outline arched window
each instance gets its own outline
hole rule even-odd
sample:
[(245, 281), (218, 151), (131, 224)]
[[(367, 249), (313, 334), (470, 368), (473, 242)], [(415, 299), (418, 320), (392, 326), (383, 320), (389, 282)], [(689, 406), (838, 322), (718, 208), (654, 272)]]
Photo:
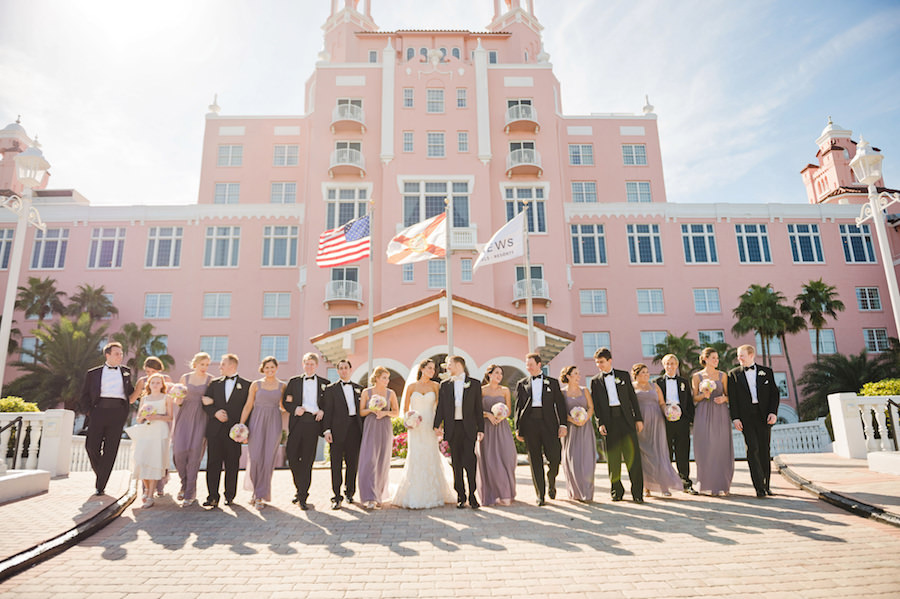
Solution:
[(460, 48), (458, 47), (454, 47), (451, 51), (452, 56), (458, 60), (460, 59), (461, 55)]
[(446, 60), (447, 54), (447, 49), (446, 47), (442, 47), (440, 48), (442, 61)]
[(406, 60), (408, 61), (413, 59), (415, 55), (415, 49), (411, 47), (406, 49)]
[(428, 49), (424, 47), (423, 47), (419, 49), (419, 54), (427, 60), (428, 53)]

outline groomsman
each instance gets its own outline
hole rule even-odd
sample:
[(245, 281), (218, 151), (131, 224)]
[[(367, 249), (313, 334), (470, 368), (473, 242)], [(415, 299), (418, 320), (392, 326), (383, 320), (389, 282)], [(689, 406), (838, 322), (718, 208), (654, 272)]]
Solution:
[(747, 449), (747, 461), (756, 494), (760, 498), (773, 494), (770, 488), (770, 442), (771, 426), (776, 423), (780, 397), (777, 385), (774, 380), (773, 371), (769, 368), (755, 363), (755, 348), (750, 345), (743, 345), (738, 348), (737, 357), (740, 365), (728, 373), (728, 392), (731, 417), (735, 428), (743, 433)]
[(130, 370), (121, 364), (124, 356), (121, 343), (111, 342), (104, 347), (105, 364), (87, 371), (81, 393), (81, 406), (88, 414), (89, 421), (85, 443), (85, 448), (96, 477), (96, 495), (104, 495), (106, 486), (115, 462), (123, 428), (128, 416), (130, 403), (129, 399), (134, 391)]
[(631, 484), (631, 493), (635, 503), (644, 503), (642, 465), (637, 433), (643, 431), (643, 421), (629, 373), (621, 370), (614, 370), (612, 366), (612, 354), (608, 348), (602, 347), (595, 352), (594, 357), (599, 373), (591, 379), (590, 389), (601, 434), (607, 437), (608, 470), (611, 486), (612, 501), (621, 501), (624, 496), (624, 487), (621, 481), (621, 464), (624, 457)]
[(543, 455), (548, 459), (547, 478), (550, 499), (556, 499), (556, 488), (555, 484), (561, 460), (561, 439), (567, 435), (567, 419), (566, 404), (557, 379), (544, 375), (542, 371), (542, 359), (539, 353), (528, 353), (525, 362), (529, 375), (518, 382), (516, 390), (516, 437), (525, 441), (531, 467), (533, 481), (539, 506), (545, 505), (545, 478), (543, 468)]
[(337, 368), (340, 380), (326, 387), (324, 398), (324, 409), (325, 413), (323, 421), (325, 441), (331, 444), (330, 455), (333, 496), (331, 501), (333, 510), (340, 509), (342, 500), (341, 490), (342, 478), (342, 464), (346, 463), (346, 478), (344, 482), (345, 497), (348, 503), (352, 503), (356, 488), (356, 482), (363, 425), (363, 421), (359, 415), (360, 397), (363, 388), (350, 380), (352, 367), (350, 362), (346, 359), (338, 361)]
[(435, 432), (439, 434), (442, 423), (444, 427), (444, 436), (449, 443), (454, 479), (454, 485), (458, 498), (457, 508), (464, 508), (466, 504), (466, 485), (463, 479), (463, 470), (465, 470), (468, 486), (468, 504), (473, 509), (478, 509), (480, 505), (476, 498), (476, 466), (475, 443), (483, 439), (484, 423), (482, 403), (481, 384), (478, 380), (466, 376), (465, 359), (459, 356), (449, 356), (447, 359), (450, 378), (440, 385), (434, 423)]
[(310, 352), (304, 355), (302, 360), (304, 375), (292, 377), (284, 388), (283, 407), (290, 416), (289, 425), (289, 434), (286, 447), (286, 455), (297, 492), (292, 502), (298, 504), (303, 511), (308, 509), (307, 502), (311, 480), (313, 462), (315, 458), (318, 440), (323, 431), (322, 422), (324, 415), (324, 393), (329, 380), (315, 374), (318, 366), (318, 355)]
[(230, 438), (229, 434), (232, 427), (239, 422), (244, 407), (248, 397), (250, 381), (241, 377), (237, 373), (239, 361), (235, 354), (224, 354), (220, 361), (221, 377), (214, 379), (209, 383), (202, 399), (203, 408), (209, 418), (206, 429), (207, 445), (207, 462), (206, 477), (208, 496), (202, 506), (212, 508), (218, 507), (219, 497), (219, 487), (223, 466), (225, 473), (224, 496), (226, 505), (231, 505), (236, 495), (239, 465), (242, 450), (241, 445)]
[(682, 480), (685, 493), (698, 494), (693, 488), (690, 473), (691, 424), (694, 417), (694, 406), (690, 382), (678, 374), (679, 360), (674, 354), (668, 354), (661, 359), (665, 370), (665, 376), (657, 379), (657, 383), (665, 398), (666, 405), (679, 405), (681, 412), (680, 418), (673, 421), (666, 420), (666, 432), (670, 458), (674, 457), (678, 473)]

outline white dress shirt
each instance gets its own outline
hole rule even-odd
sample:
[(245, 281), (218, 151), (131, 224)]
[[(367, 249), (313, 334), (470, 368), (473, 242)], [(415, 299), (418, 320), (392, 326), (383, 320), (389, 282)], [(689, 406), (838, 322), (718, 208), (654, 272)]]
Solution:
[(677, 381), (674, 377), (671, 378), (667, 376), (666, 378), (665, 393), (665, 401), (667, 405), (680, 405), (680, 402), (678, 394)]
[(536, 378), (532, 378), (531, 382), (532, 394), (532, 407), (539, 408), (537, 407), (542, 407), (543, 376), (539, 376)]
[(349, 382), (345, 382), (341, 381), (342, 390), (344, 395), (347, 406), (349, 416), (356, 416), (356, 407), (354, 391), (353, 386)]
[(104, 365), (101, 378), (100, 397), (125, 399), (125, 394), (122, 374), (119, 367), (111, 367)]
[(229, 400), (236, 386), (236, 378), (232, 378), (226, 377), (225, 384), (225, 396), (226, 404)]
[(619, 399), (616, 385), (614, 372), (610, 371), (608, 376), (604, 376), (604, 384), (606, 388), (610, 407), (621, 406), (621, 403)]
[(752, 404), (758, 404), (757, 387), (757, 367), (754, 363), (750, 370), (745, 370), (744, 373), (746, 379), (750, 390)]
[(464, 382), (463, 380), (453, 380), (454, 388), (454, 419), (458, 421), (463, 420), (463, 404)]
[(318, 392), (318, 379), (314, 376), (310, 378), (304, 378), (303, 385), (303, 391), (302, 406), (306, 412), (310, 412), (314, 413), (319, 411), (319, 407), (317, 402)]

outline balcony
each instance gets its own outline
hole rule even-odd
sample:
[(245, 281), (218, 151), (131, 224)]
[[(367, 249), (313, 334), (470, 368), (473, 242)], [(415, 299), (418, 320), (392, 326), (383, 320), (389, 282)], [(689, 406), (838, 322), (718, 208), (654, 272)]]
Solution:
[(542, 174), (541, 156), (537, 150), (528, 148), (512, 150), (507, 157), (507, 167), (506, 174), (509, 179), (514, 175), (535, 175), (539, 178)]
[(330, 160), (329, 176), (332, 177), (344, 175), (357, 175), (362, 179), (365, 175), (365, 161), (361, 151), (350, 148), (341, 148), (333, 151)]
[(537, 109), (530, 105), (519, 104), (510, 107), (506, 110), (505, 121), (505, 132), (532, 132), (536, 133), (540, 128), (537, 118)]
[(327, 310), (330, 303), (342, 302), (355, 303), (358, 307), (362, 307), (362, 288), (360, 282), (349, 280), (336, 280), (329, 281), (326, 285), (324, 304)]
[(351, 104), (339, 104), (334, 107), (332, 114), (331, 128), (332, 133), (343, 132), (365, 132), (365, 115), (362, 107)]
[[(549, 293), (549, 286), (546, 280), (540, 279), (531, 279), (531, 295), (534, 303), (542, 303), (548, 307), (551, 301)], [(513, 302), (516, 308), (525, 304), (527, 297), (527, 288), (525, 280), (519, 280), (514, 284), (513, 295)]]

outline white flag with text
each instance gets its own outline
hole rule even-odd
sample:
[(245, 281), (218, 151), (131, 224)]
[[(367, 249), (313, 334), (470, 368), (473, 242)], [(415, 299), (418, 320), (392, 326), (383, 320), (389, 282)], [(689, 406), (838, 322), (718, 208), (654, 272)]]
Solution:
[(510, 260), (522, 256), (524, 252), (525, 241), (524, 236), (524, 209), (495, 233), (481, 251), (473, 267), (473, 272), (481, 266)]

